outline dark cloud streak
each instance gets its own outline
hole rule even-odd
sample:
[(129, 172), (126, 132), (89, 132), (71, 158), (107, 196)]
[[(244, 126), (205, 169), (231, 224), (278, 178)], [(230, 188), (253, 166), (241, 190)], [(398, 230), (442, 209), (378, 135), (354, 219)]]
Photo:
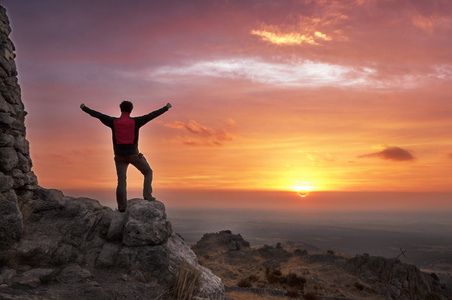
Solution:
[(387, 146), (384, 150), (377, 152), (372, 153), (358, 156), (358, 158), (371, 158), (375, 157), (387, 160), (398, 161), (411, 161), (415, 160), (414, 156), (408, 151), (399, 147), (393, 147)]

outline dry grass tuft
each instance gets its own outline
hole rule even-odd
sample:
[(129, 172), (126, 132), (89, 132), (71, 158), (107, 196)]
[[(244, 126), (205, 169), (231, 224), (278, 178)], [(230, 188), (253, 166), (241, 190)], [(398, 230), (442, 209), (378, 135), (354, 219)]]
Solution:
[(28, 231), (27, 225), (33, 214), (34, 210), (32, 204), (29, 202), (19, 202), (19, 208), (21, 212), (22, 216), (23, 227), (24, 233), (27, 233)]
[(193, 267), (184, 261), (181, 264), (173, 286), (171, 295), (173, 300), (190, 300), (198, 296), (200, 292), (199, 289), (199, 281), (202, 271), (198, 268)]

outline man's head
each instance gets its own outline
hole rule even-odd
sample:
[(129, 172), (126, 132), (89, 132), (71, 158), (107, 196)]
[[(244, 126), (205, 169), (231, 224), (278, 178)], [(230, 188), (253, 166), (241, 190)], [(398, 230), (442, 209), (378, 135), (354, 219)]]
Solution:
[(121, 112), (126, 112), (131, 113), (131, 112), (133, 108), (133, 104), (129, 101), (123, 101), (120, 105)]

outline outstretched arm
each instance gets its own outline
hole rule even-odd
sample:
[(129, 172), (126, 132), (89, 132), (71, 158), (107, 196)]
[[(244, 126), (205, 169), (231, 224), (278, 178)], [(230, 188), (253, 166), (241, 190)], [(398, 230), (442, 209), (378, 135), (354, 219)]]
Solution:
[(170, 109), (173, 106), (169, 103), (168, 102), (165, 106), (146, 115), (140, 116), (141, 117), (136, 117), (135, 120), (136, 121), (138, 126), (140, 127), (142, 126), (153, 119), (161, 115)]
[(80, 106), (81, 109), (85, 112), (89, 114), (89, 115), (98, 119), (104, 124), (108, 126), (110, 126), (114, 118), (110, 116), (103, 114), (97, 111), (93, 110), (88, 107), (83, 103)]

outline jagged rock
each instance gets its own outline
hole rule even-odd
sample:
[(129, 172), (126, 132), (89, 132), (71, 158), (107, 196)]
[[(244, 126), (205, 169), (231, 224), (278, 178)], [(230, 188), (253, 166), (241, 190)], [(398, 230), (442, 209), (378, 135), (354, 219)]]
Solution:
[[(29, 173), (31, 170), (31, 161), (25, 156), (22, 153), (18, 152), (18, 170), (20, 170), (24, 173)], [(34, 184), (36, 184), (35, 182)]]
[(425, 299), (434, 293), (442, 294), (444, 292), (440, 286), (436, 285), (433, 279), (425, 273), (421, 272), (416, 266), (404, 264), (397, 259), (389, 259), (382, 257), (375, 257), (366, 254), (362, 255), (356, 255), (356, 257), (347, 261), (344, 268), (351, 273), (360, 276), (361, 280), (369, 284), (375, 289), (377, 293), (389, 299), (406, 299), (408, 300)]
[(127, 210), (128, 218), (131, 219), (143, 222), (155, 221), (159, 221), (166, 220), (166, 215), (165, 208), (163, 203), (159, 201), (141, 201), (141, 199), (133, 199), (129, 201), (130, 206)]
[(13, 286), (17, 285), (21, 286), (25, 286), (29, 288), (34, 288), (40, 285), (44, 278), (50, 275), (56, 271), (54, 269), (44, 268), (35, 268), (37, 269), (32, 269), (21, 274), (21, 275), (22, 276), (14, 278), (17, 280), (13, 280)]
[(10, 285), (12, 281), (13, 278), (17, 275), (17, 271), (12, 269), (6, 268), (1, 272), (2, 282), (0, 283)]
[(295, 255), (291, 253), (282, 248), (281, 244), (279, 243), (279, 247), (273, 247), (268, 245), (264, 245), (263, 247), (256, 250), (256, 251), (265, 261), (263, 262), (263, 266), (270, 269), (278, 268), (279, 267), (281, 263), (286, 262), (292, 257)]
[(115, 265), (118, 254), (121, 247), (121, 244), (105, 243), (104, 244), (100, 253), (96, 261), (96, 266), (101, 267), (111, 267)]
[(134, 246), (159, 245), (163, 244), (168, 238), (172, 231), (170, 223), (165, 221), (149, 222), (142, 222), (135, 220), (129, 220), (126, 224), (124, 230), (123, 244), (133, 247)]
[(125, 223), (125, 219), (126, 221), (125, 215), (117, 211), (116, 213), (110, 214), (107, 216), (110, 217), (109, 226), (107, 232), (107, 240), (112, 241), (122, 241), (123, 237), (123, 231)]
[[(13, 146), (15, 141), (14, 136), (13, 136), (9, 134), (1, 134), (0, 137), (0, 147), (11, 147)], [(2, 110), (0, 106), (0, 111)], [(0, 104), (1, 106), (1, 102), (0, 100)]]
[(218, 233), (207, 233), (192, 247), (194, 251), (200, 255), (206, 254), (212, 251), (233, 251), (245, 249), (250, 249), (250, 243), (244, 240), (240, 234), (236, 235), (232, 234), (231, 230), (225, 230)]
[(18, 157), (17, 153), (13, 147), (1, 147), (0, 150), (0, 171), (5, 172), (10, 172), (18, 163)]
[(13, 187), (14, 183), (14, 181), (12, 177), (8, 176), (7, 177), (4, 173), (0, 172), (0, 193), (8, 191)]
[(53, 189), (48, 189), (38, 188), (33, 191), (33, 198), (26, 204), (31, 208), (34, 213), (38, 213), (42, 211), (57, 209), (61, 209), (63, 201), (63, 194), (61, 191)]
[(29, 143), (25, 138), (25, 136), (18, 136), (15, 140), (14, 145), (14, 149), (19, 153), (27, 155), (29, 154)]
[(93, 276), (89, 270), (81, 268), (79, 265), (74, 264), (64, 267), (63, 269), (60, 274), (59, 273), (58, 279), (63, 282), (80, 282), (89, 278), (93, 278)]
[(23, 231), (22, 216), (18, 206), (16, 194), (11, 190), (8, 191), (0, 194), (0, 210), (1, 214), (0, 223), (0, 249), (6, 249), (10, 247), (12, 243), (19, 240), (23, 236)]

